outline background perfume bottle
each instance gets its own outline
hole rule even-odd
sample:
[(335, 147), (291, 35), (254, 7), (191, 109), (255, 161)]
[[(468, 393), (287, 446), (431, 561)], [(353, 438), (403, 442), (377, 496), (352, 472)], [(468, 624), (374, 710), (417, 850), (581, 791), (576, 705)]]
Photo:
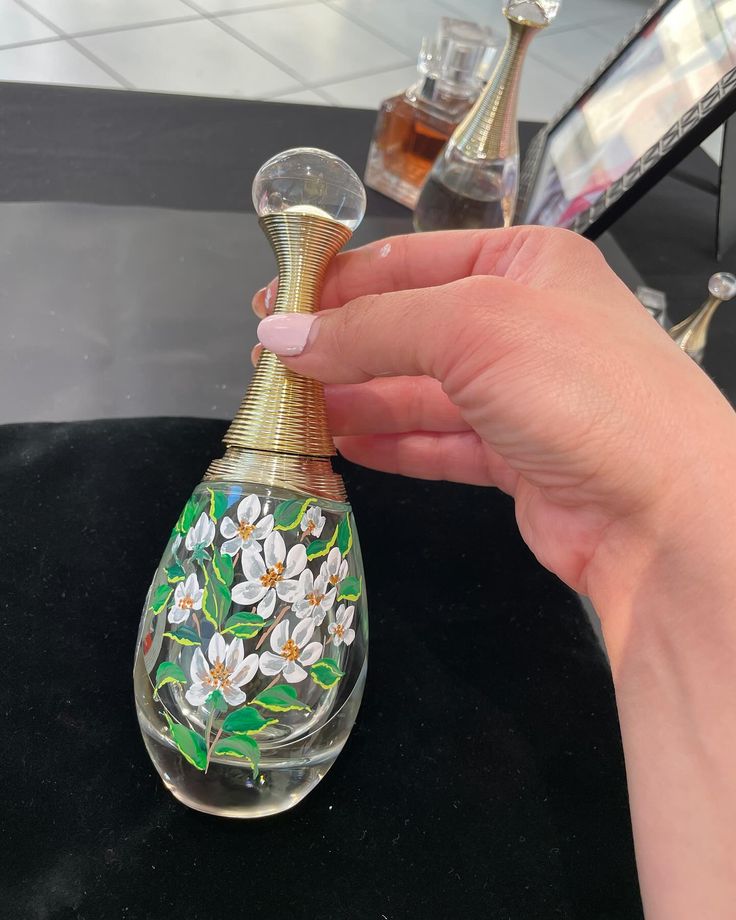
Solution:
[(559, 8), (559, 0), (509, 0), (503, 11), (508, 23), (508, 38), (492, 76), (475, 104), (459, 125), (433, 166), (419, 195), (414, 214), (414, 228), (418, 231), (460, 228), (503, 227), (512, 224), (518, 188), (519, 154), (517, 115), (517, 101), (524, 56), (533, 37), (554, 20)]
[(669, 329), (669, 334), (682, 350), (698, 363), (702, 364), (708, 340), (710, 325), (716, 311), (723, 302), (730, 301), (736, 297), (736, 276), (730, 273), (718, 272), (710, 277), (708, 285), (709, 296), (700, 308), (680, 322)]
[(411, 208), (415, 205), (424, 179), (443, 146), (477, 97), (500, 46), (491, 29), (470, 22), (442, 17), (436, 38), (423, 40), (418, 61), (418, 81), (405, 91), (385, 100), (380, 108), (369, 152), (364, 179), (368, 186)]
[[(333, 472), (329, 456), (335, 453), (328, 428), (322, 386), (288, 371), (271, 352), (263, 352), (245, 398), (225, 436), (226, 454), (211, 464), (178, 519), (152, 582), (143, 612), (134, 667), (136, 709), (147, 750), (164, 783), (179, 800), (198, 810), (231, 817), (259, 817), (289, 809), (308, 793), (333, 764), (352, 728), (362, 695), (367, 665), (367, 619), (361, 557), (355, 526), (340, 477)], [(314, 311), (326, 267), (360, 222), (365, 209), (365, 192), (357, 176), (343, 161), (323, 151), (303, 147), (276, 155), (261, 168), (253, 184), (253, 202), (279, 263), (279, 283), (275, 313)]]

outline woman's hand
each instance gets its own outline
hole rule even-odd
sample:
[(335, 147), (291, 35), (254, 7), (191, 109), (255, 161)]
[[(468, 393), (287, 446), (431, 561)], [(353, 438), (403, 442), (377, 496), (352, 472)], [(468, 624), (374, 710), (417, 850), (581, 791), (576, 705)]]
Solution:
[[(647, 920), (727, 920), (736, 905), (736, 794), (733, 782), (736, 736), (736, 417), (712, 383), (674, 344), (607, 267), (595, 247), (570, 233), (536, 227), (502, 231), (435, 233), (389, 240), (337, 257), (327, 280), (319, 317), (269, 316), (259, 325), (259, 338), (294, 370), (327, 382), (331, 421), (342, 453), (361, 464), (409, 475), (495, 485), (514, 495), (520, 531), (541, 562), (576, 589), (590, 594), (602, 619), (613, 670), (625, 752), (640, 879)], [(255, 310), (262, 313), (273, 288), (256, 296)]]
[[(327, 278), (319, 318), (292, 315), (267, 317), (259, 326), (259, 339), (296, 371), (326, 382), (331, 424), (341, 453), (358, 463), (405, 475), (496, 485), (514, 496), (520, 531), (540, 562), (577, 590), (591, 595), (604, 614), (614, 603), (612, 596), (633, 581), (674, 526), (691, 526), (687, 498), (722, 467), (736, 456), (733, 413), (709, 379), (680, 351), (609, 268), (594, 245), (567, 231), (528, 227), (499, 231), (474, 231), (397, 237), (337, 257)], [(256, 295), (254, 307), (261, 314), (274, 295), (272, 286)]]

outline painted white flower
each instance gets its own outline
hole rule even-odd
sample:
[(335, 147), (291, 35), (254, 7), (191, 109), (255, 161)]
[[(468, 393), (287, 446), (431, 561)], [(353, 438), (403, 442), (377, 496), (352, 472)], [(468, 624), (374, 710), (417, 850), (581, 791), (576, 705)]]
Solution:
[(236, 510), (237, 522), (228, 517), (223, 518), (220, 527), (221, 534), (226, 538), (221, 547), (221, 552), (233, 556), (241, 549), (244, 553), (252, 551), (261, 552), (261, 542), (273, 531), (274, 519), (272, 514), (267, 515), (258, 521), (262, 509), (260, 499), (254, 494), (250, 494), (241, 500)]
[(297, 598), (293, 604), (293, 610), (300, 619), (310, 616), (316, 625), (320, 625), (333, 604), (336, 596), (336, 588), (330, 586), (325, 576), (321, 574), (315, 579), (311, 571), (306, 569), (302, 573), (299, 580), (299, 588)]
[(264, 675), (271, 676), (282, 674), (288, 683), (297, 683), (307, 678), (307, 672), (302, 665), (306, 667), (317, 661), (322, 652), (322, 642), (309, 642), (316, 626), (312, 619), (304, 619), (297, 624), (290, 636), (288, 621), (283, 620), (273, 630), (270, 637), (271, 652), (266, 651), (260, 655), (260, 670)]
[(202, 512), (199, 518), (194, 526), (190, 527), (186, 535), (185, 545), (186, 549), (193, 552), (194, 560), (210, 559), (205, 550), (211, 545), (214, 539), (216, 531), (215, 525), (206, 512)]
[(202, 606), (203, 589), (200, 588), (196, 574), (191, 574), (182, 582), (176, 583), (174, 594), (174, 605), (169, 609), (168, 620), (174, 624), (183, 623), (188, 619), (192, 610), (200, 610)]
[(221, 633), (215, 632), (210, 640), (206, 659), (201, 649), (197, 648), (192, 659), (190, 670), (192, 684), (185, 694), (187, 701), (194, 706), (198, 706), (205, 702), (214, 691), (218, 691), (230, 706), (236, 706), (246, 701), (246, 694), (240, 688), (251, 680), (258, 670), (258, 656), (255, 652), (244, 658), (243, 639), (236, 638), (228, 645)]
[(343, 559), (339, 547), (333, 547), (330, 551), (325, 562), (321, 565), (320, 576), (324, 577), (329, 585), (335, 587), (347, 576), (348, 570), (348, 564), (347, 560)]
[(277, 597), (287, 603), (293, 603), (298, 594), (299, 582), (296, 578), (305, 568), (307, 561), (306, 550), (303, 544), (299, 543), (293, 546), (287, 554), (284, 539), (278, 531), (272, 531), (266, 539), (264, 545), (264, 555), (257, 551), (244, 553), (242, 557), (242, 566), (246, 581), (233, 587), (232, 598), (235, 603), (248, 606), (258, 602), (257, 613), (264, 618), (269, 617), (275, 608)]
[(314, 537), (319, 537), (324, 529), (326, 519), (318, 506), (310, 506), (302, 517), (300, 524), (300, 528), (303, 534)]
[(354, 641), (356, 633), (351, 627), (352, 622), (355, 610), (354, 606), (347, 607), (342, 603), (338, 608), (336, 615), (336, 622), (329, 624), (328, 631), (332, 639), (332, 643), (336, 647), (342, 644), (350, 645)]

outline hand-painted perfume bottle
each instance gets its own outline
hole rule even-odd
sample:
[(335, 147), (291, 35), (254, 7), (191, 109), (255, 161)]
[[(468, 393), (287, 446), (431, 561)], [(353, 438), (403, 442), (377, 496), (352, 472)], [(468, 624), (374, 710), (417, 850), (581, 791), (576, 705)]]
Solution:
[[(257, 817), (278, 813), (295, 805), (322, 779), (339, 754), (354, 724), (365, 682), (368, 634), (362, 564), (356, 530), (341, 478), (333, 471), (330, 458), (335, 452), (327, 424), (322, 385), (288, 371), (271, 352), (263, 352), (246, 395), (224, 439), (225, 455), (213, 461), (181, 513), (154, 577), (143, 611), (134, 670), (137, 712), (146, 747), (167, 788), (184, 804), (205, 812), (232, 817)], [(261, 168), (253, 184), (253, 198), (261, 226), (275, 252), (280, 273), (275, 313), (314, 311), (328, 262), (348, 240), (365, 211), (365, 191), (357, 176), (343, 160), (321, 150), (302, 148), (279, 153)]]

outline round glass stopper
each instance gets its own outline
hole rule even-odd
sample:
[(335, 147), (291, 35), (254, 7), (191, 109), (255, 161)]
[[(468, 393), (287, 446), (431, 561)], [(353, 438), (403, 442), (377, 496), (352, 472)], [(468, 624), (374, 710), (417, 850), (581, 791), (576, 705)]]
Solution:
[(354, 230), (360, 223), (365, 213), (366, 197), (362, 182), (350, 166), (338, 157), (324, 150), (304, 147), (290, 149), (277, 154), (267, 161), (256, 174), (252, 189), (253, 204), (259, 217), (286, 211), (311, 214), (331, 218)]
[(713, 275), (709, 281), (709, 291), (711, 295), (723, 301), (732, 300), (736, 295), (736, 278), (733, 274), (725, 272), (721, 272)]

